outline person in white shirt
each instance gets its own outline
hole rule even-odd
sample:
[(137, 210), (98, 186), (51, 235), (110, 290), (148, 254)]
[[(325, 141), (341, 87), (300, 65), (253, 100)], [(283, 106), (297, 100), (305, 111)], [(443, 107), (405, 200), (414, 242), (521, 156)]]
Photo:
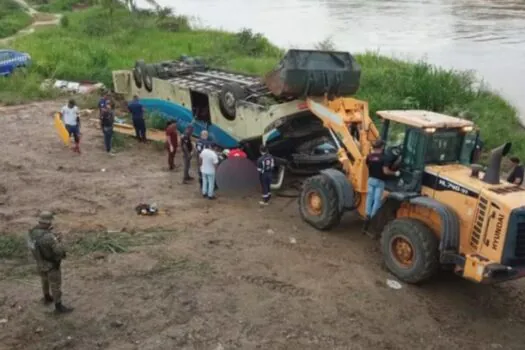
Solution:
[(200, 168), (202, 175), (202, 193), (203, 197), (211, 200), (215, 198), (214, 194), (215, 184), (215, 178), (216, 168), (219, 162), (218, 154), (211, 148), (206, 148), (201, 151), (199, 156)]
[(68, 104), (61, 109), (62, 120), (65, 126), (68, 131), (70, 137), (73, 136), (75, 144), (73, 151), (80, 153), (79, 145), (80, 135), (80, 128), (79, 111), (76, 105), (74, 100), (69, 100)]

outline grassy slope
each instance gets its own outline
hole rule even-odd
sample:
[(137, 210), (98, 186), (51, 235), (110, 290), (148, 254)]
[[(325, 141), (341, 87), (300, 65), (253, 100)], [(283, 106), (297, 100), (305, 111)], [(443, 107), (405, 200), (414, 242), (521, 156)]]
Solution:
[(57, 13), (71, 11), (76, 7), (80, 7), (89, 6), (96, 4), (98, 0), (44, 0), (26, 0), (29, 4), (40, 12)]
[(20, 30), (30, 25), (32, 21), (31, 17), (18, 3), (13, 0), (0, 0), (0, 38), (5, 38), (13, 35)]
[[(13, 47), (30, 53), (35, 61), (32, 73), (23, 82), (20, 78), (12, 80), (14, 87), (0, 86), (0, 103), (14, 99), (46, 97), (34, 89), (42, 76), (76, 80), (86, 79), (99, 80), (111, 85), (111, 70), (132, 67), (136, 59), (143, 58), (148, 62), (172, 59), (182, 54), (203, 56), (209, 59), (213, 64), (244, 72), (261, 74), (266, 72), (277, 63), (282, 52), (273, 46), (264, 38), (246, 31), (234, 34), (217, 31), (190, 31), (185, 17), (161, 18), (151, 15), (131, 15), (123, 10), (117, 10), (110, 22), (106, 9), (92, 8), (84, 11), (68, 14), (63, 27), (41, 30), (33, 35), (17, 39)], [(361, 88), (357, 96), (368, 101), (372, 112), (381, 109), (420, 108), (453, 114), (466, 113), (481, 127), (486, 146), (493, 147), (507, 140), (514, 141), (513, 152), (525, 158), (525, 134), (518, 122), (516, 110), (499, 96), (488, 91), (472, 89), (473, 78), (469, 74), (441, 69), (422, 62), (410, 63), (392, 59), (372, 53), (357, 55), (363, 71)]]

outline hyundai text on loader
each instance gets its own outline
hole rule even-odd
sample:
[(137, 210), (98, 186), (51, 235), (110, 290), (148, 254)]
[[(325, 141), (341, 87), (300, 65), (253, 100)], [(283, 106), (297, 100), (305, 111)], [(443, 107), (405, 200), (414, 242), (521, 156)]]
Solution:
[(376, 112), (382, 122), (381, 135), (369, 115), (367, 103), (353, 98), (338, 98), (318, 102), (307, 100), (308, 108), (324, 123), (338, 149), (338, 158), (343, 170), (327, 169), (305, 181), (299, 200), (300, 213), (303, 219), (317, 229), (326, 230), (337, 225), (344, 211), (357, 211), (361, 217), (365, 216), (368, 173), (366, 158), (374, 141), (380, 138), (386, 142), (385, 155), (394, 169), (400, 171), (401, 176), (387, 180), (383, 204), (371, 223), (371, 236), (380, 239), (381, 250), (387, 268), (399, 279), (408, 283), (418, 283), (428, 279), (442, 266), (451, 268), (460, 276), (478, 283), (493, 283), (523, 277), (525, 273), (525, 189), (499, 179), (501, 159), (509, 152), (511, 144), (507, 143), (492, 150), (488, 168), (483, 173), (481, 165), (471, 164), (471, 158), (479, 133), (471, 121), (427, 111), (415, 110), (383, 111)]

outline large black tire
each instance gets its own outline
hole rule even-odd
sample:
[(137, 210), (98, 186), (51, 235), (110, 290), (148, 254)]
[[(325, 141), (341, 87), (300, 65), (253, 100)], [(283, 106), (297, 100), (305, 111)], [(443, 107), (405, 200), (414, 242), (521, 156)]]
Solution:
[[(330, 178), (325, 175), (321, 174), (309, 178), (305, 181), (300, 195), (298, 199), (299, 203), (299, 208), (300, 214), (304, 221), (319, 230), (328, 230), (339, 224), (342, 214), (339, 209), (338, 197), (335, 186)], [(320, 199), (321, 205), (320, 209), (315, 208), (312, 204), (311, 196), (316, 196)]]
[[(381, 248), (385, 263), (390, 272), (403, 281), (407, 283), (416, 284), (424, 281), (430, 278), (440, 267), (438, 247), (439, 243), (438, 239), (432, 230), (423, 223), (415, 219), (405, 218), (400, 218), (392, 221), (386, 226), (381, 235)], [(399, 243), (404, 244), (406, 241), (410, 244), (412, 253), (409, 263), (402, 264), (403, 258), (396, 254), (394, 246), (399, 247)]]
[(144, 87), (148, 92), (152, 92), (153, 88), (153, 79), (156, 75), (156, 73), (155, 69), (153, 65), (148, 65), (144, 64), (142, 70), (142, 75)]
[(330, 138), (326, 137), (327, 136), (323, 136), (310, 140), (308, 140), (300, 144), (296, 147), (298, 153), (307, 154), (311, 154), (312, 149), (320, 145), (325, 143), (329, 143), (331, 141)]
[(225, 118), (231, 121), (235, 120), (236, 114), (236, 102), (246, 98), (246, 92), (244, 88), (240, 85), (236, 83), (228, 83), (223, 86), (220, 93), (219, 99), (219, 103), (221, 111)]
[(144, 61), (143, 60), (140, 60), (136, 61), (135, 66), (133, 70), (133, 76), (135, 84), (138, 89), (141, 89), (143, 84), (142, 85), (143, 75), (142, 70), (144, 69), (145, 65)]

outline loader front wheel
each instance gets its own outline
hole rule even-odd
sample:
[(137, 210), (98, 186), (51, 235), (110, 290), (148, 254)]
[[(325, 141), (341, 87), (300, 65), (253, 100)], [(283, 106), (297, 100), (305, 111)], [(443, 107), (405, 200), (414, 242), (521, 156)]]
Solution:
[(335, 226), (339, 223), (341, 216), (336, 189), (330, 178), (325, 175), (321, 174), (309, 178), (304, 182), (302, 191), (299, 197), (299, 209), (302, 219), (318, 230), (327, 230)]
[(439, 264), (438, 239), (431, 229), (421, 222), (417, 220), (408, 218), (402, 218), (394, 220), (387, 225), (383, 231), (381, 237), (381, 248), (385, 263), (389, 271), (401, 280), (407, 283), (417, 284), (430, 278), (439, 268)]

